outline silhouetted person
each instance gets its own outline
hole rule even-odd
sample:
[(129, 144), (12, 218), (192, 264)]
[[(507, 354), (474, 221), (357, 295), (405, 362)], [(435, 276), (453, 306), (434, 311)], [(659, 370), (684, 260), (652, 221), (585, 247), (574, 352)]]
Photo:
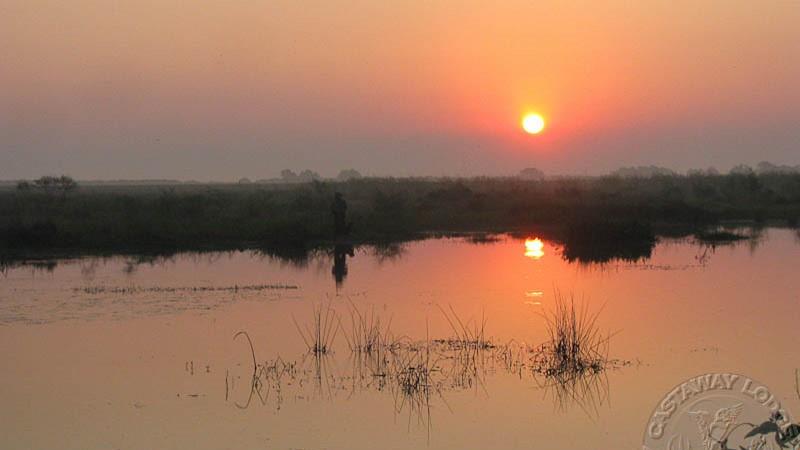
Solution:
[(334, 200), (331, 208), (334, 219), (334, 233), (336, 238), (342, 237), (349, 234), (349, 227), (346, 221), (347, 204), (340, 192), (336, 192), (334, 196)]
[(348, 273), (347, 262), (347, 256), (354, 257), (354, 246), (347, 244), (336, 244), (334, 248), (334, 258), (332, 270), (332, 273), (336, 282), (336, 287), (339, 288), (342, 284)]

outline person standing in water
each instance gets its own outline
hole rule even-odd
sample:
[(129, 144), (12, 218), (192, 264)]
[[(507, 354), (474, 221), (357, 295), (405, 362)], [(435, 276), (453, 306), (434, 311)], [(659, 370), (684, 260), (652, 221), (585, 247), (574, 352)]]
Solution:
[(347, 257), (354, 257), (354, 249), (352, 244), (346, 242), (343, 238), (349, 234), (350, 226), (347, 222), (347, 204), (341, 193), (336, 192), (331, 206), (334, 222), (334, 233), (336, 241), (334, 248), (334, 254), (332, 271), (336, 284), (337, 291), (341, 287), (348, 272), (347, 263)]
[(346, 221), (347, 204), (341, 193), (335, 192), (334, 199), (331, 209), (334, 219), (334, 234), (336, 238), (340, 238), (349, 234), (349, 226)]

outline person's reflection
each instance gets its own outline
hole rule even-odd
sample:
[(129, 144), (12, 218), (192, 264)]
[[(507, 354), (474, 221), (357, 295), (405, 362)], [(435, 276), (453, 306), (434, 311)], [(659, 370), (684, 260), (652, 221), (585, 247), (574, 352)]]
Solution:
[(354, 249), (353, 245), (347, 244), (336, 244), (334, 248), (334, 253), (332, 273), (335, 280), (337, 289), (341, 287), (345, 278), (346, 278), (348, 272), (347, 263), (347, 257), (354, 257)]

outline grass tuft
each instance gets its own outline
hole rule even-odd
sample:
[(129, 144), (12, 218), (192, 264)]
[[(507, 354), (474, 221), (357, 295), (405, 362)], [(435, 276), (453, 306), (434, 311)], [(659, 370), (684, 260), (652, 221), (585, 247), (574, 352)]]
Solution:
[(577, 306), (573, 296), (565, 298), (556, 290), (554, 308), (550, 313), (542, 314), (546, 322), (548, 338), (536, 354), (534, 362), (534, 370), (548, 377), (563, 379), (567, 379), (604, 371), (609, 360), (608, 352), (611, 335), (603, 335), (596, 323), (603, 308), (591, 314), (585, 301)]
[(367, 311), (363, 312), (348, 298), (349, 327), (346, 328), (340, 321), (339, 323), (349, 347), (352, 352), (370, 355), (376, 354), (384, 350), (392, 348), (396, 343), (391, 332), (391, 316), (383, 325), (381, 316), (375, 310), (373, 305)]
[(329, 303), (312, 306), (312, 323), (302, 328), (293, 316), (292, 317), (294, 323), (303, 340), (307, 347), (309, 352), (315, 355), (325, 355), (332, 351), (332, 346), (338, 331), (338, 324), (337, 314)]

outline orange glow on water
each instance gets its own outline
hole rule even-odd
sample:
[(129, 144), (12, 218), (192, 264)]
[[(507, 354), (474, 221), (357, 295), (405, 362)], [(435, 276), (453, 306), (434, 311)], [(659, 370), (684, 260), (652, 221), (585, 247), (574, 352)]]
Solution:
[(527, 257), (538, 260), (544, 256), (544, 245), (541, 239), (537, 238), (531, 239), (529, 238), (525, 240), (525, 251), (524, 255)]

